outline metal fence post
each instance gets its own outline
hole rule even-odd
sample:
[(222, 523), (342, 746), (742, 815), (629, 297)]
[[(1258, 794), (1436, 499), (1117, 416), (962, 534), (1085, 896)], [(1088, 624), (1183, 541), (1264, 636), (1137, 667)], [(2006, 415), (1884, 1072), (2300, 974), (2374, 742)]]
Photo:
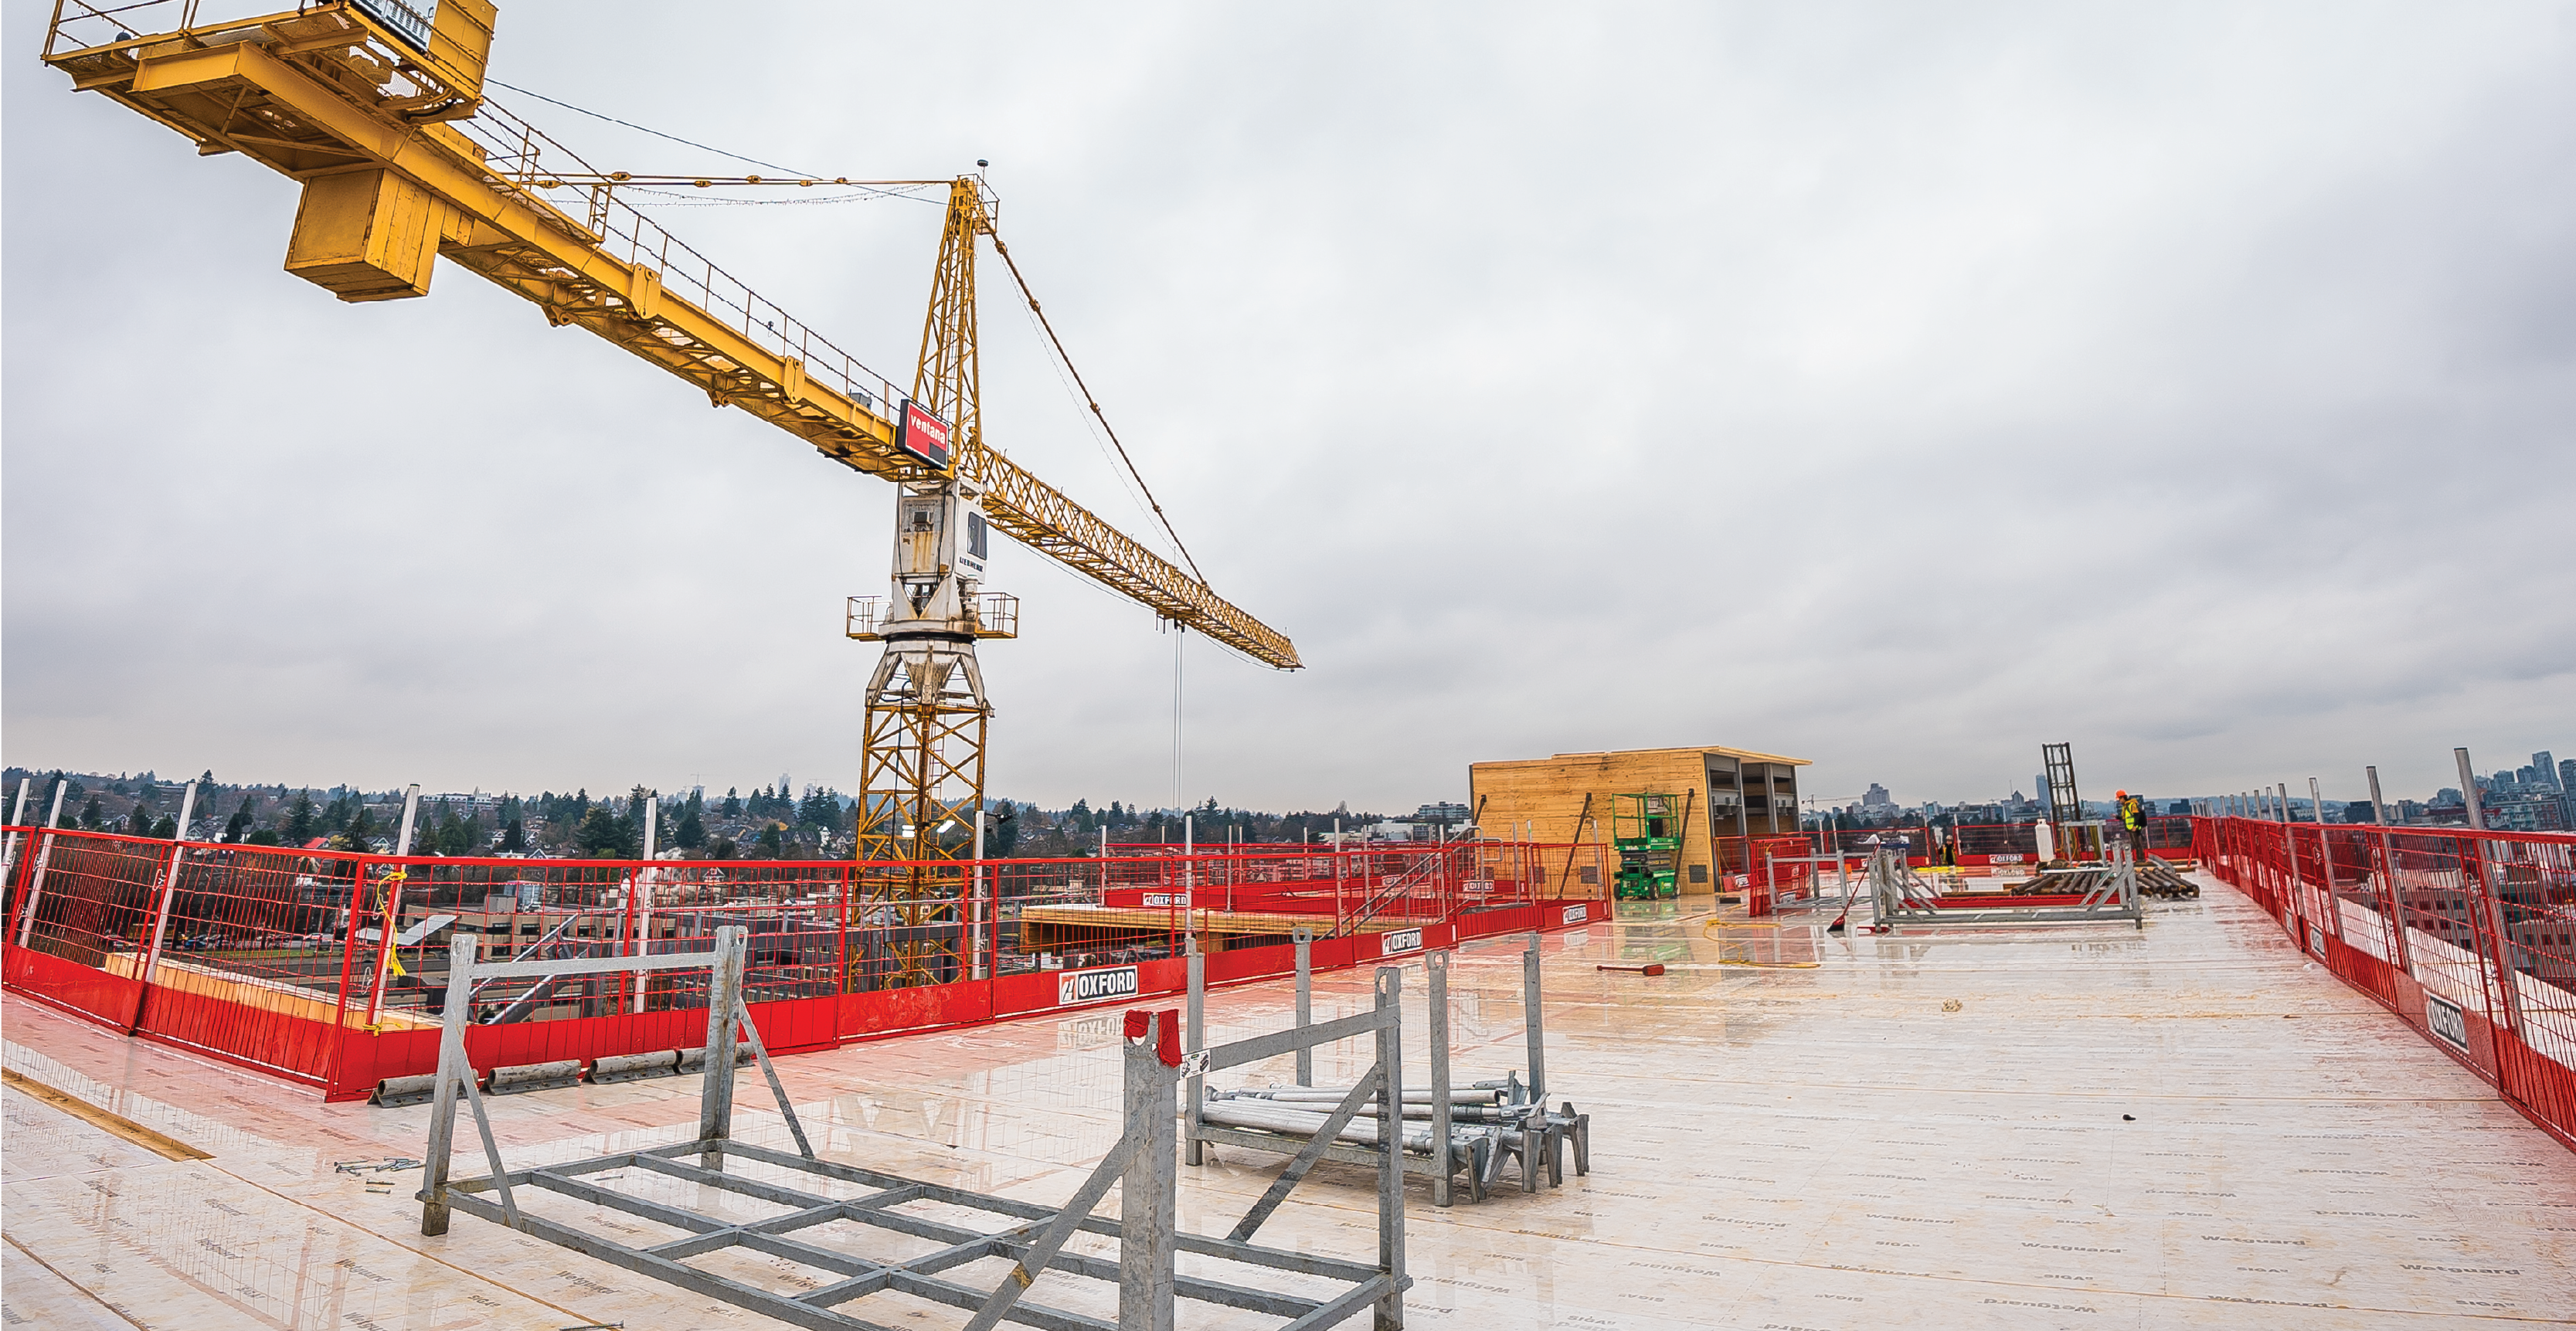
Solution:
[(968, 978), (978, 981), (988, 978), (983, 929), (985, 910), (986, 849), (987, 811), (980, 807), (976, 811), (972, 868), (967, 893), (967, 927), (969, 958)]
[(1452, 1119), (1447, 974), (1451, 953), (1437, 950), (1425, 956), (1428, 993), (1428, 1055), (1430, 1062), (1432, 1145), (1436, 1164), (1432, 1179), (1433, 1205), (1446, 1208), (1452, 1204)]
[(2497, 1005), (2501, 1008), (2506, 1031), (2519, 1039), (2522, 1035), (2518, 987), (2511, 961), (2512, 940), (2488, 863), (2482, 803), (2469, 751), (2461, 746), (2454, 749), (2470, 836), (2457, 857), (2464, 887), (2471, 892), (2472, 907), (2482, 919), (2472, 929), (2473, 937), (2482, 933), (2491, 941), (2480, 961), (2482, 970), (2492, 977)]
[(722, 1169), (722, 1152), (713, 1145), (730, 1137), (738, 1021), (750, 1019), (742, 998), (748, 930), (744, 926), (726, 925), (715, 929), (716, 960), (710, 977), (708, 1021), (702, 1087), (700, 1142), (710, 1147), (701, 1154), (702, 1168)]
[(2390, 960), (2402, 975), (2413, 976), (2400, 891), (2396, 879), (2396, 859), (2375, 764), (2365, 768), (2375, 824), (2376, 869), (2387, 928)]
[(448, 1232), (451, 1209), (446, 1199), (451, 1170), (454, 1118), (458, 1096), (457, 1075), (472, 1076), (464, 1044), (476, 939), (460, 933), (452, 937), (449, 979), (444, 1002), (437, 1076), (425, 1164), (421, 1234), (434, 1236)]
[(140, 975), (141, 983), (149, 985), (162, 953), (169, 918), (184, 861), (186, 832), (192, 813), (197, 783), (191, 780), (185, 788), (178, 823), (178, 833), (166, 872), (166, 878), (156, 902), (149, 946)]
[(55, 841), (54, 832), (58, 829), (62, 807), (68, 784), (67, 778), (57, 781), (44, 836), (39, 840), (28, 889), (22, 909), (22, 917), (16, 944), (23, 948), (29, 946), (40, 898), (49, 867), (50, 853)]
[[(632, 955), (642, 956), (650, 953), (653, 880), (654, 871), (651, 867), (657, 851), (658, 797), (647, 795), (642, 812), (642, 866), (635, 871), (628, 895)], [(649, 972), (640, 969), (630, 974), (636, 989), (628, 1010), (639, 1013), (645, 1010)]]
[[(1197, 1053), (1207, 1048), (1204, 1005), (1205, 989), (1205, 955), (1198, 950), (1193, 934), (1187, 958), (1187, 999), (1184, 1049), (1189, 1053)], [(1184, 1083), (1184, 1112), (1191, 1128), (1186, 1144), (1187, 1163), (1194, 1167), (1203, 1164), (1204, 1145), (1199, 1136), (1205, 1079), (1201, 1073), (1193, 1072)]]
[(1543, 1001), (1540, 952), (1542, 935), (1534, 930), (1529, 937), (1529, 943), (1524, 955), (1524, 998), (1528, 1071), (1533, 1105), (1545, 1100), (1546, 1081), (1544, 1067)]
[[(5, 852), (0, 852), (0, 886), (8, 883), (17, 863), (21, 835), (14, 829), (7, 834)], [(24, 825), (26, 810), (32, 787), (32, 776), (23, 779), (16, 799), (14, 811), (8, 820), (12, 828)]]
[[(1312, 987), (1311, 946), (1314, 935), (1310, 928), (1300, 926), (1292, 931), (1295, 951), (1295, 1025), (1300, 1031), (1311, 1024)], [(1296, 1085), (1312, 1086), (1312, 1047), (1301, 1045), (1295, 1055)]]
[(1122, 1178), (1119, 1253), (1119, 1331), (1173, 1331), (1175, 1324), (1174, 1257), (1177, 1233), (1175, 1127), (1172, 1097), (1175, 1070), (1163, 1064), (1156, 1051), (1161, 1047), (1161, 1023), (1173, 1019), (1168, 1012), (1152, 1014), (1144, 1040), (1124, 1042), (1124, 1136), (1136, 1145)]
[(2331, 834), (2327, 831), (2320, 780), (2313, 776), (2309, 780), (2311, 789), (2312, 803), (2319, 842), (2320, 871), (2324, 882), (2324, 922), (2328, 935), (2339, 940), (2343, 938), (2341, 903), (2336, 884), (2335, 868), (2331, 847)]
[(1376, 1036), (1378, 1067), (1377, 1083), (1378, 1143), (1380, 1151), (1378, 1190), (1380, 1266), (1390, 1281), (1387, 1292), (1375, 1304), (1373, 1331), (1402, 1331), (1402, 1292), (1405, 1282), (1405, 1226), (1403, 1183), (1404, 1122), (1402, 1105), (1400, 967), (1380, 967), (1375, 972), (1376, 1005), (1379, 1021)]
[(397, 858), (409, 857), (412, 848), (419, 798), (419, 786), (415, 783), (407, 787), (403, 812), (394, 853)]

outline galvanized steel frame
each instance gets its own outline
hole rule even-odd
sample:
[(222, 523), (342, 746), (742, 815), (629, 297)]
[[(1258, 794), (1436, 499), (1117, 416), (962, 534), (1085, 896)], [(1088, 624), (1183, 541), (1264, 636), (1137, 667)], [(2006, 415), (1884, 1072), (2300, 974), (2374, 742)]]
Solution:
[(1940, 894), (1913, 872), (1898, 853), (1884, 848), (1873, 854), (1867, 873), (1873, 897), (1874, 925), (1890, 929), (1911, 926), (2007, 926), (2043, 923), (2088, 923), (2129, 922), (2143, 929), (2144, 912), (2132, 852), (2124, 844), (2111, 846), (2107, 877), (2075, 904), (1994, 905), (1971, 907), (1945, 907), (1937, 904)]
[[(1508, 1159), (1518, 1159), (1522, 1191), (1537, 1192), (1542, 1175), (1550, 1188), (1561, 1184), (1569, 1146), (1577, 1175), (1589, 1173), (1589, 1117), (1568, 1104), (1558, 1113), (1545, 1109), (1544, 1016), (1539, 934), (1532, 933), (1523, 955), (1523, 998), (1529, 1081), (1524, 1093), (1515, 1080), (1502, 1108), (1526, 1111), (1512, 1125), (1459, 1142), (1454, 1128), (1447, 987), (1450, 951), (1436, 950), (1423, 955), (1429, 991), (1430, 1141), (1452, 1143), (1449, 1152), (1434, 1150), (1419, 1157), (1400, 1147), (1395, 1152), (1398, 1174), (1409, 1173), (1429, 1179), (1435, 1207), (1453, 1206), (1459, 1174), (1464, 1173), (1470, 1202), (1485, 1201)], [(1375, 1067), (1330, 1114), (1315, 1136), (1206, 1122), (1204, 1076), (1196, 1071), (1185, 1080), (1184, 1113), (1187, 1164), (1203, 1164), (1203, 1145), (1232, 1145), (1296, 1156), (1282, 1178), (1291, 1188), (1316, 1158), (1363, 1166), (1382, 1166), (1386, 1152), (1379, 1146), (1337, 1140), (1339, 1132), (1373, 1094)], [(1346, 1018), (1322, 1028), (1312, 1027), (1310, 932), (1296, 930), (1295, 1031), (1323, 1030), (1358, 1019)], [(1204, 966), (1201, 954), (1189, 955), (1187, 1025), (1189, 1049), (1195, 1052), (1204, 1041)], [(1296, 1085), (1312, 1086), (1311, 1049), (1343, 1036), (1327, 1036), (1297, 1043)], [(1381, 1103), (1379, 1143), (1402, 1140), (1386, 1129)]]
[[(1382, 1171), (1378, 1265), (1257, 1246), (1247, 1241), (1295, 1184), (1285, 1176), (1224, 1241), (1178, 1233), (1173, 1098), (1184, 1070), (1160, 1056), (1171, 1013), (1130, 1012), (1124, 1056), (1124, 1132), (1067, 1205), (1056, 1209), (816, 1158), (749, 1018), (740, 985), (748, 934), (732, 926), (719, 931), (716, 951), (641, 958), (652, 970), (708, 966), (714, 974), (699, 1136), (690, 1141), (516, 1171), (505, 1169), (464, 1053), (462, 1034), (471, 1001), (451, 1002), (422, 1192), (424, 1234), (444, 1234), (456, 1209), (705, 1296), (817, 1331), (884, 1331), (835, 1307), (883, 1290), (973, 1310), (969, 1331), (984, 1331), (1004, 1321), (1063, 1331), (1114, 1331), (1112, 1322), (1022, 1300), (1041, 1274), (1053, 1270), (1119, 1282), (1119, 1331), (1172, 1331), (1179, 1297), (1282, 1317), (1286, 1331), (1331, 1327), (1373, 1304), (1377, 1331), (1401, 1328), (1404, 1263), (1401, 1175)], [(731, 1139), (735, 1032), (751, 1044), (799, 1148), (792, 1154)], [(631, 1168), (791, 1209), (783, 1214), (743, 1223), (601, 1186), (588, 1177)], [(517, 1199), (531, 1188), (688, 1232), (685, 1237), (641, 1248), (521, 1209)], [(685, 1259), (735, 1247), (834, 1273), (842, 1279), (791, 1296), (691, 1267)], [(943, 1245), (905, 1260), (884, 1261), (787, 1237), (797, 1231), (843, 1220)], [(1348, 1282), (1330, 1298), (1316, 1299), (1227, 1280), (1175, 1274), (1177, 1252), (1225, 1259), (1248, 1268)], [(1375, 1031), (1388, 1086), (1400, 1051), (1399, 971), (1380, 969), (1377, 1011), (1315, 1029), (1311, 1043)], [(475, 1118), (492, 1171), (483, 1178), (451, 1180), (448, 1169), (456, 1102), (461, 1094)], [(1303, 1031), (1253, 1039), (1179, 1060), (1195, 1072), (1275, 1056)], [(861, 1196), (834, 1196), (726, 1170), (730, 1159), (871, 1191)], [(914, 1202), (932, 1202), (1002, 1217), (1007, 1227), (989, 1232), (899, 1210)], [(1014, 1258), (1012, 1271), (991, 1291), (940, 1278), (939, 1273), (990, 1257)], [(455, 976), (561, 970), (563, 962), (474, 967), (468, 939), (454, 953)], [(1117, 1260), (1062, 1250), (1076, 1232), (1118, 1238)], [(1116, 1223), (1090, 1214), (1114, 1183), (1121, 1183), (1122, 1215)], [(593, 969), (636, 968), (637, 958), (600, 958)]]

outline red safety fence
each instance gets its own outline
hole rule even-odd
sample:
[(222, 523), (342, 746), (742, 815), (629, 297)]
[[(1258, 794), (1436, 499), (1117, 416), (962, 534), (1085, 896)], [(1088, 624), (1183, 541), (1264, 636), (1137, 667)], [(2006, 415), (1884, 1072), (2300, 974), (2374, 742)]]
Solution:
[[(1912, 867), (1927, 867), (1948, 861), (1963, 867), (1992, 866), (2009, 870), (2038, 860), (2038, 821), (2007, 824), (1969, 824), (1928, 829), (1920, 824), (1845, 828), (1833, 833), (1811, 832), (1806, 835), (1820, 854), (1831, 855), (1836, 848), (1862, 858), (1893, 838), (1903, 838)], [(2158, 814), (2147, 819), (2147, 852), (2162, 858), (2183, 859), (2193, 856), (2193, 818)], [(2058, 856), (2095, 857), (2094, 828), (2053, 828), (2053, 847)]]
[[(5, 986), (101, 1023), (322, 1088), (331, 1099), (363, 1097), (383, 1079), (431, 1071), (452, 939), (473, 937), (479, 961), (592, 958), (709, 950), (717, 927), (745, 926), (752, 936), (745, 984), (768, 1047), (785, 1052), (1181, 989), (1193, 940), (1216, 984), (1290, 972), (1297, 933), (1309, 934), (1317, 969), (1353, 966), (1470, 937), (1575, 926), (1605, 916), (1595, 890), (1564, 887), (1600, 879), (1602, 848), (1468, 841), (1336, 850), (1264, 846), (1091, 858), (864, 864), (842, 861), (452, 859), (169, 842), (63, 829), (14, 828), (7, 877)], [(664, 970), (484, 982), (476, 987), (469, 1053), (478, 1068), (693, 1048), (703, 1042), (706, 974)]]
[(2494, 1086), (2505, 1101), (2576, 1150), (2576, 835), (2324, 824), (2228, 818), (2195, 818), (2196, 854), (2214, 875), (2243, 891), (2276, 918), (2301, 948), (2342, 979), (2376, 999)]

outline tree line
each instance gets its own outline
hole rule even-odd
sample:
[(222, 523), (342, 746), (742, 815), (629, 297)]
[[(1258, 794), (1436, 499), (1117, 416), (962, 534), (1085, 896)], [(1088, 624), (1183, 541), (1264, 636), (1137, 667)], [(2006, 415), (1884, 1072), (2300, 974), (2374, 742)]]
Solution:
[[(668, 801), (640, 783), (621, 796), (591, 797), (585, 790), (490, 797), (424, 796), (416, 816), (411, 851), (418, 855), (634, 858), (643, 854), (644, 809), (658, 799), (655, 851), (690, 858), (808, 859), (854, 854), (855, 803), (827, 785), (813, 784), (798, 793), (782, 781), (710, 797), (702, 788)], [(1147, 809), (1115, 799), (1097, 808), (1085, 797), (1060, 810), (1006, 798), (989, 800), (984, 851), (993, 858), (1070, 858), (1096, 854), (1104, 835), (1111, 845), (1180, 844), (1186, 815), (1197, 845), (1305, 843), (1367, 828), (1386, 816), (1347, 807), (1279, 813), (1226, 806), (1212, 796), (1187, 810)], [(218, 783), (209, 770), (200, 776), (189, 837), (230, 844), (391, 853), (398, 838), (403, 792)], [(57, 786), (64, 792), (64, 826), (165, 840), (175, 839), (183, 782), (142, 775), (38, 773), (12, 768), (5, 773), (5, 797), (15, 800), (21, 782), (31, 780), (24, 822), (43, 824)], [(972, 829), (947, 828), (940, 835), (949, 854), (971, 854)]]

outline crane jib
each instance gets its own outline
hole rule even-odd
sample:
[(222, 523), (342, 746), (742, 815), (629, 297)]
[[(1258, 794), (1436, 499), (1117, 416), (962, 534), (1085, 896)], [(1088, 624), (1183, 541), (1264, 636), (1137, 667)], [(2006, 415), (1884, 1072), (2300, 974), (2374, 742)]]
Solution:
[(102, 11), (65, 6), (49, 28), (42, 57), (75, 81), (191, 137), (202, 154), (237, 153), (305, 183), (287, 267), (348, 301), (424, 296), (439, 263), (456, 263), (536, 303), (554, 325), (578, 325), (699, 386), (716, 405), (745, 408), (857, 470), (910, 485), (979, 471), (993, 526), (1121, 595), (1275, 668), (1301, 665), (1289, 640), (1044, 482), (1009, 463), (952, 420), (939, 462), (927, 428), (910, 425), (895, 388), (600, 186), (559, 177), (601, 178), (538, 130), (481, 98), (494, 17), (491, 0), (450, 0), (428, 11), (429, 32), (394, 32), (366, 8), (331, 6), (175, 33), (134, 35)]

